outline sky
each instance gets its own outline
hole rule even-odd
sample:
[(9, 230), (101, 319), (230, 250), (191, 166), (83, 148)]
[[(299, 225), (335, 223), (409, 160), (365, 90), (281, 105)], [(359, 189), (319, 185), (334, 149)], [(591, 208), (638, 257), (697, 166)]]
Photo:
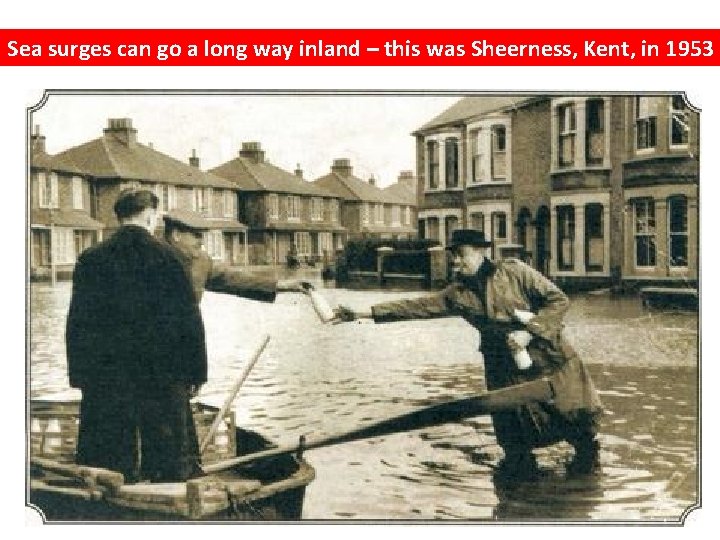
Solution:
[(402, 170), (415, 170), (415, 141), (412, 132), (460, 99), (459, 95), (436, 94), (330, 95), (289, 94), (284, 95), (216, 94), (194, 95), (91, 94), (73, 95), (50, 93), (46, 102), (33, 113), (31, 121), (46, 138), (46, 149), (51, 155), (101, 136), (109, 118), (131, 118), (141, 144), (151, 143), (155, 149), (185, 162), (194, 148), (200, 158), (201, 169), (206, 170), (233, 159), (245, 141), (259, 141), (265, 151), (266, 160), (290, 172), (299, 164), (307, 181), (328, 174), (334, 158), (350, 158), (355, 176), (367, 180), (372, 174), (381, 188), (394, 183)]

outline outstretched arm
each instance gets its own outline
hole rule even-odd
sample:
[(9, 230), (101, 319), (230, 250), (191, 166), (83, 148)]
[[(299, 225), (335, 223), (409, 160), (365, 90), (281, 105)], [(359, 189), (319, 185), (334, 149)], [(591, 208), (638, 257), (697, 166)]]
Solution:
[(342, 323), (362, 318), (370, 318), (379, 323), (407, 320), (436, 318), (453, 315), (448, 295), (449, 287), (438, 293), (416, 298), (383, 303), (372, 305), (369, 311), (360, 311), (341, 305), (336, 311), (336, 316)]

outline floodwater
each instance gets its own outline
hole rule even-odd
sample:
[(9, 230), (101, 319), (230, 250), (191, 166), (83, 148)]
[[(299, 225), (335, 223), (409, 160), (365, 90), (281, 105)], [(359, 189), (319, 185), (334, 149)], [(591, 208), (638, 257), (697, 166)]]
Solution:
[[(495, 440), (489, 417), (481, 416), (456, 423), (308, 451), (304, 454), (318, 475), (307, 491), (303, 517), (309, 520), (453, 520), (678, 522), (698, 500), (698, 313), (646, 311), (636, 298), (585, 295), (574, 297), (565, 330), (592, 372), (606, 409), (600, 428), (602, 472), (592, 477), (565, 478), (564, 466), (573, 452), (565, 442), (536, 452), (544, 473), (541, 479), (514, 485), (494, 480), (493, 470), (503, 455)], [(295, 444), (302, 434), (311, 439), (345, 431), (431, 403), (465, 397), (484, 390), (484, 379), (476, 332), (458, 318), (377, 325), (368, 321), (326, 327), (320, 323), (305, 295), (281, 294), (273, 305), (212, 293), (206, 293), (202, 303), (210, 361), (210, 379), (203, 389), (202, 400), (219, 406), (264, 334), (271, 335), (271, 341), (239, 393), (234, 405), (239, 425), (259, 431), (280, 445)], [(71, 285), (60, 282), (54, 289), (44, 283), (31, 285), (31, 396), (80, 396), (66, 385), (63, 332)], [(418, 292), (364, 291), (328, 288), (322, 292), (330, 303), (366, 308), (373, 303), (422, 294)]]

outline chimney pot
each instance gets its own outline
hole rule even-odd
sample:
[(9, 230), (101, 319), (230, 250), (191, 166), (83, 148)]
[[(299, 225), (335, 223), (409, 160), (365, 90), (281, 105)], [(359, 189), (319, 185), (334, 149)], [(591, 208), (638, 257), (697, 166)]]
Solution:
[(352, 167), (348, 158), (338, 158), (333, 160), (333, 164), (331, 168), (331, 171), (338, 174), (342, 176), (352, 176)]
[(131, 147), (135, 145), (137, 141), (137, 130), (132, 127), (132, 119), (128, 118), (110, 118), (108, 121), (108, 127), (103, 130), (105, 137), (111, 137), (124, 143), (126, 146)]
[(252, 160), (256, 163), (264, 163), (264, 151), (262, 150), (261, 143), (256, 141), (250, 141), (248, 142), (243, 142), (239, 155), (242, 157), (248, 158)]
[(302, 179), (303, 177), (303, 171), (301, 168), (299, 163), (298, 163), (294, 172), (296, 176)]
[(189, 158), (189, 164), (194, 167), (199, 169), (200, 165), (200, 159), (196, 154), (196, 149), (193, 148), (191, 154)]

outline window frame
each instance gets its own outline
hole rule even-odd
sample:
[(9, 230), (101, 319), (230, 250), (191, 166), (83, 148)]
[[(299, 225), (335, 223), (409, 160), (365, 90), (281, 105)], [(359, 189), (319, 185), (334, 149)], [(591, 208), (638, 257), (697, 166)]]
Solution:
[(75, 210), (84, 210), (83, 182), (82, 178), (78, 176), (74, 176), (71, 178), (72, 204), (72, 208)]
[(293, 240), (296, 250), (297, 256), (307, 257), (311, 256), (312, 250), (312, 243), (310, 233), (306, 231), (295, 231), (293, 236)]
[(213, 260), (224, 260), (224, 238), (222, 230), (218, 229), (211, 229), (205, 232), (204, 237), (205, 251)]
[(300, 221), (301, 217), (301, 204), (299, 196), (290, 194), (288, 195), (286, 200), (287, 204), (287, 213), (289, 221)]
[(38, 185), (38, 207), (40, 208), (57, 209), (59, 206), (58, 202), (59, 197), (58, 190), (58, 175), (54, 172), (41, 171), (37, 173)]
[(426, 144), (426, 155), (428, 171), (426, 182), (426, 190), (435, 190), (439, 188), (440, 169), (439, 156), (439, 142), (436, 140), (429, 140)]
[(445, 151), (444, 155), (445, 179), (445, 189), (455, 189), (460, 186), (459, 175), (460, 169), (459, 165), (460, 149), (459, 139), (456, 137), (447, 137), (444, 141), (444, 147)]
[[(689, 211), (688, 196), (678, 194), (667, 197), (667, 214), (668, 264), (671, 269), (687, 269), (689, 262), (689, 229), (688, 225)], [(673, 211), (673, 206), (681, 201), (684, 206), (684, 230), (673, 231), (673, 224), (674, 220), (672, 215)], [(684, 264), (674, 264), (675, 257), (673, 257), (673, 240), (676, 238), (684, 238)]]
[[(649, 101), (652, 96), (635, 96), (634, 126), (635, 136), (634, 145), (636, 153), (646, 153), (655, 151), (658, 143), (657, 138), (657, 116), (649, 114), (650, 105), (655, 102)], [(648, 112), (646, 116), (641, 116), (642, 104), (642, 100), (648, 100), (647, 105)], [(641, 135), (644, 135), (644, 146), (640, 146)]]
[[(632, 200), (633, 215), (633, 242), (634, 254), (633, 261), (635, 269), (655, 269), (657, 266), (657, 221), (655, 209), (655, 200), (651, 197), (636, 198)], [(652, 264), (638, 264), (639, 244), (639, 238), (648, 238), (647, 251), (648, 260), (652, 259)], [(637, 230), (643, 228), (639, 220), (638, 210), (642, 205), (644, 208), (644, 215), (647, 216), (647, 222), (644, 226), (645, 230)], [(652, 210), (652, 216), (650, 216), (650, 210)], [(652, 218), (652, 225), (649, 223)]]
[[(557, 263), (558, 270), (563, 271), (574, 271), (576, 264), (576, 260), (575, 251), (577, 238), (576, 231), (577, 218), (574, 204), (563, 204), (556, 206), (556, 226)], [(569, 250), (569, 261), (566, 261), (564, 257), (563, 244), (565, 240), (569, 240), (570, 249)]]
[[(558, 153), (557, 160), (558, 168), (563, 169), (574, 168), (576, 164), (577, 153), (575, 148), (577, 139), (577, 119), (576, 104), (573, 102), (558, 105)], [(569, 140), (570, 160), (566, 160), (563, 150), (565, 140)]]
[[(687, 148), (689, 143), (690, 129), (689, 122), (690, 116), (690, 112), (682, 95), (675, 95), (670, 97), (669, 104), (669, 138), (670, 148), (674, 149)], [(683, 116), (685, 121), (678, 119), (677, 122), (685, 125), (685, 140), (681, 142), (674, 142), (675, 131), (674, 127), (676, 123), (676, 116)], [(676, 108), (675, 103), (676, 98), (680, 100), (682, 104), (682, 108)]]
[(267, 215), (268, 219), (277, 220), (280, 216), (280, 196), (276, 193), (269, 193), (267, 201)]

